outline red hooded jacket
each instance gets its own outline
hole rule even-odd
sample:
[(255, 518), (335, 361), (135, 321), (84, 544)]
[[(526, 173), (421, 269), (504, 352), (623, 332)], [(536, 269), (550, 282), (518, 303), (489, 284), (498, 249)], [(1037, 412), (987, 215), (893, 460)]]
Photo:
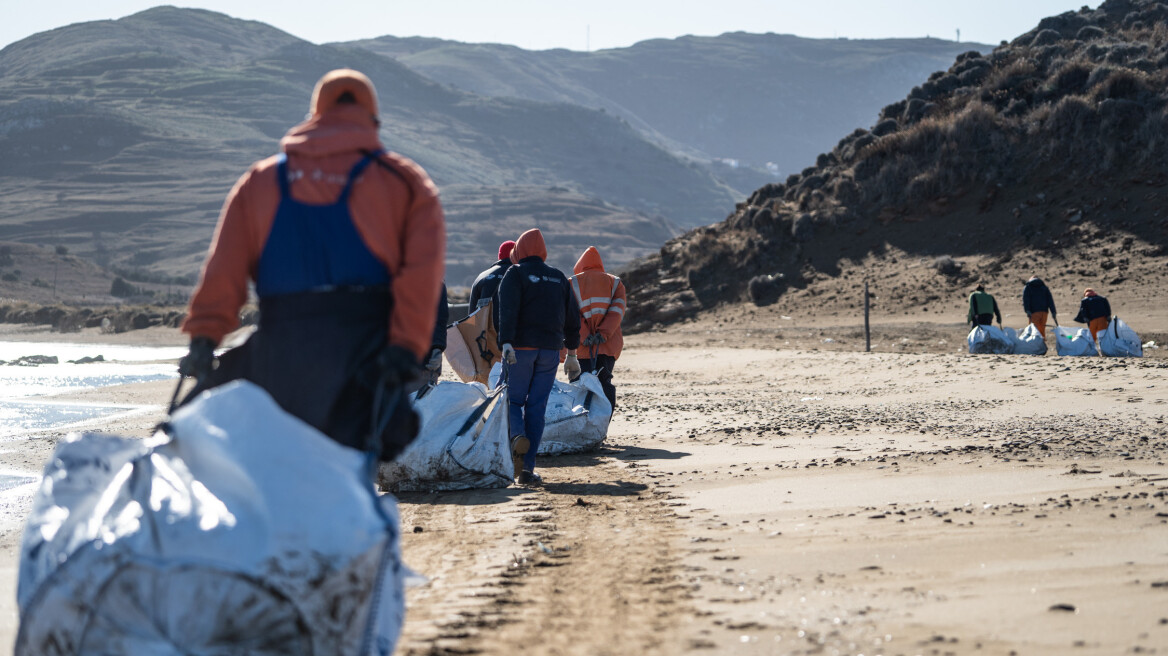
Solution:
[[(623, 345), (621, 325), (626, 307), (626, 290), (619, 278), (605, 272), (602, 260), (596, 248), (588, 247), (574, 267), (574, 275), (569, 278), (581, 312), (581, 329), (580, 336), (582, 341), (591, 334), (604, 335), (605, 342), (597, 347), (597, 354), (619, 358)], [(591, 351), (590, 347), (581, 345), (579, 353), (582, 358), (588, 357)]]
[[(372, 253), (385, 264), (391, 275), (392, 312), (388, 329), (389, 343), (405, 347), (421, 359), (429, 350), (444, 269), (445, 225), (437, 188), (419, 166), (402, 156), (390, 152), (379, 157), (383, 165), (369, 165), (354, 182), (348, 206), (356, 229)], [(248, 281), (255, 279), (257, 266), (271, 228), (280, 197), (276, 171), (276, 156), (254, 163), (229, 192), (182, 329), (187, 335), (209, 337), (217, 343), (239, 325), (238, 312), (248, 298)], [(287, 155), (292, 197), (305, 203), (322, 204), (334, 202), (343, 188), (348, 172), (363, 155), (361, 151), (381, 150), (376, 117), (376, 97), (366, 77), (354, 71), (335, 71), (323, 79), (312, 99), (313, 116), (287, 133), (280, 146)], [(347, 89), (356, 92), (358, 104), (336, 104), (329, 100)]]

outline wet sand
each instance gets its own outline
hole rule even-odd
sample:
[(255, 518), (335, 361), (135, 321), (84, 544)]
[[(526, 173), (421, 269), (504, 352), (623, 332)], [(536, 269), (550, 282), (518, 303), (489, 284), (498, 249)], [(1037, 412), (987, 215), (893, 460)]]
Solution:
[[(879, 326), (881, 352), (863, 353), (818, 333), (845, 334), (833, 326), (791, 325), (780, 342), (763, 326), (717, 317), (662, 332), (629, 337), (616, 374), (621, 404), (601, 451), (540, 461), (544, 488), (409, 494), (400, 497), (406, 561), (430, 582), (412, 590), (400, 654), (967, 654), (1104, 654), (1168, 652), (1168, 359), (1158, 352), (1143, 360), (959, 354), (961, 325)], [(25, 484), (0, 495), (0, 644), (11, 644), (16, 627), (14, 595), (19, 535), (32, 487)], [(161, 417), (171, 385), (152, 383), (86, 393), (91, 400), (155, 404), (158, 411), (120, 420), (102, 429), (145, 436)], [(46, 434), (0, 446), (5, 471), (36, 473), (58, 435)]]

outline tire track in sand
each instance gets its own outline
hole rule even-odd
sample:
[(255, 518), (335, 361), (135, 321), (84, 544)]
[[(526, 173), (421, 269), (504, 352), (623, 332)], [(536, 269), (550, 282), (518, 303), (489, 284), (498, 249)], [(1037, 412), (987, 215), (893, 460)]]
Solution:
[(620, 447), (593, 454), (544, 459), (541, 470), (545, 479), (544, 487), (402, 495), (401, 504), (405, 562), (430, 578), (429, 584), (409, 591), (406, 626), (397, 653), (413, 656), (489, 654), (672, 654), (685, 650), (682, 628), (693, 615), (689, 604), (690, 588), (681, 575), (681, 554), (675, 548), (679, 531), (670, 493), (647, 486), (632, 468), (618, 464), (610, 456), (621, 453)]

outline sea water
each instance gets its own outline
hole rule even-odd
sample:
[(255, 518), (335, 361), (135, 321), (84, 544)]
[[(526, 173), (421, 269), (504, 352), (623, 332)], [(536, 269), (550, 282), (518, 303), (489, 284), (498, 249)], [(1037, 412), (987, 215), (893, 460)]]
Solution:
[[(171, 379), (177, 379), (175, 361), (186, 353), (185, 347), (158, 347), (32, 342), (0, 341), (0, 361), (11, 362), (30, 356), (56, 356), (58, 364), (20, 365), (0, 365), (0, 440), (19, 438), (37, 431), (81, 429), (94, 421), (150, 411), (154, 406), (99, 403), (54, 400), (54, 396), (115, 385)], [(68, 361), (102, 356), (102, 361), (78, 365)], [(0, 479), (0, 489), (5, 483)]]

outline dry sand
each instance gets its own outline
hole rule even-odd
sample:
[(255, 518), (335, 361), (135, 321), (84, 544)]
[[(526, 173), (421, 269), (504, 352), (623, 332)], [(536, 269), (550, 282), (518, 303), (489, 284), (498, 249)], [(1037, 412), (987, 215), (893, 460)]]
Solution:
[[(430, 580), (412, 591), (400, 654), (1068, 654), (1168, 653), (1168, 360), (1161, 349), (1145, 360), (971, 355), (959, 353), (964, 330), (958, 323), (876, 325), (875, 353), (864, 353), (851, 328), (755, 320), (741, 307), (663, 332), (630, 337), (618, 367), (620, 404), (605, 447), (596, 453), (541, 460), (544, 488), (402, 495), (406, 561)], [(0, 521), (0, 643), (11, 644), (16, 625), (14, 598), (19, 534), (30, 496), (28, 486), (4, 492)], [(145, 436), (160, 418), (170, 385), (161, 383), (91, 391), (85, 398), (156, 404), (155, 412), (122, 419), (102, 429)], [(35, 473), (59, 435), (45, 434), (3, 445), (3, 469)], [(164, 344), (173, 332), (138, 337)], [(1159, 318), (1133, 317), (1136, 329)]]

